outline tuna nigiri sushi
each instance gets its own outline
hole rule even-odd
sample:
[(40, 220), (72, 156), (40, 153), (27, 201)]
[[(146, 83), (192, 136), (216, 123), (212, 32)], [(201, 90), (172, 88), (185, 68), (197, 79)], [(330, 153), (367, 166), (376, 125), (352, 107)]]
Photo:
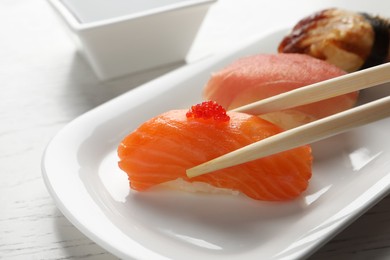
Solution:
[(211, 101), (194, 106), (189, 110), (172, 110), (157, 116), (144, 123), (122, 140), (118, 148), (119, 162), (119, 167), (127, 173), (131, 188), (137, 191), (146, 191), (156, 186), (177, 181), (200, 187), (209, 187), (208, 192), (217, 189), (240, 192), (251, 198), (257, 200), (278, 201), (294, 199), (307, 189), (308, 183), (311, 176), (312, 157), (310, 146), (304, 146), (243, 164), (192, 178), (186, 176), (187, 169), (231, 151), (281, 132), (281, 128), (256, 116), (235, 112), (228, 113), (219, 105)]
[[(326, 62), (304, 54), (282, 54), (260, 54), (246, 57), (239, 59), (217, 72), (213, 73), (203, 90), (203, 96), (205, 100), (214, 100), (227, 109), (231, 109), (298, 88), (318, 82), (346, 74), (343, 70)], [(358, 97), (358, 92), (351, 93), (314, 103), (285, 110), (262, 115), (262, 117), (278, 125), (284, 129), (288, 129), (334, 114), (350, 108), (355, 104)]]

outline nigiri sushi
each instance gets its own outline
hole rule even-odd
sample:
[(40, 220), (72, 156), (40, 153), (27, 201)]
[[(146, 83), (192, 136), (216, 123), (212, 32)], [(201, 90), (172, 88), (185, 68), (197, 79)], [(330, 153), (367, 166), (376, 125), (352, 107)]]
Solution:
[(239, 192), (255, 200), (277, 201), (290, 200), (297, 197), (306, 190), (311, 176), (312, 157), (310, 145), (304, 146), (243, 164), (216, 171), (192, 178), (186, 176), (187, 169), (231, 151), (276, 134), (282, 131), (279, 127), (256, 116), (235, 112), (227, 112), (219, 105), (211, 100), (191, 107), (191, 109), (171, 110), (148, 120), (123, 139), (118, 148), (119, 166), (123, 171), (127, 173), (131, 188), (137, 191), (146, 191), (156, 186), (168, 183), (184, 183), (194, 187), (201, 187), (195, 189), (210, 192), (220, 189), (226, 191)]
[(381, 64), (390, 60), (390, 55), (389, 51), (390, 45), (389, 39), (390, 31), (389, 21), (383, 18), (365, 13), (361, 13), (335, 8), (331, 8), (319, 11), (302, 19), (294, 26), (292, 30), (280, 43), (278, 47), (278, 51), (284, 53), (304, 53), (331, 63), (348, 72), (352, 72), (358, 70)]
[[(347, 73), (337, 67), (326, 62), (309, 56), (304, 54), (282, 54), (260, 54), (244, 57), (235, 61), (219, 71), (213, 73), (211, 77), (204, 87), (203, 92), (203, 98), (206, 100), (214, 100), (227, 109), (231, 109), (298, 88), (318, 82), (346, 74)], [(270, 113), (260, 116), (285, 129), (289, 129), (342, 111), (353, 107), (357, 100), (358, 96), (358, 92), (354, 92), (314, 103), (285, 110)]]

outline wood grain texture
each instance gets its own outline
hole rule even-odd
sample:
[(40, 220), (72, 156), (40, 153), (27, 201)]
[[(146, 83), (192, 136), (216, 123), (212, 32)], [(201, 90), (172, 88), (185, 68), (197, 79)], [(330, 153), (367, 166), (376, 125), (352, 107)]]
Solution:
[[(0, 259), (20, 260), (29, 259), (102, 259), (109, 260), (117, 258), (90, 240), (73, 226), (59, 211), (48, 193), (42, 180), (40, 164), (42, 155), (47, 144), (56, 133), (70, 121), (85, 112), (137, 86), (175, 68), (167, 67), (107, 82), (99, 82), (89, 67), (77, 52), (60, 25), (46, 2), (42, 0), (2, 0), (0, 4), (0, 27), (1, 31), (0, 50), (0, 162)], [(310, 259), (390, 259), (390, 197), (387, 197), (314, 254)], [(254, 8), (258, 1), (245, 1), (221, 0), (221, 9), (224, 15), (218, 14), (221, 23), (228, 21), (232, 23), (239, 21), (243, 13), (238, 13), (234, 19), (228, 19), (238, 5), (247, 6), (249, 20), (257, 16)], [(204, 41), (199, 43), (199, 54), (207, 53), (206, 47), (229, 47), (227, 42), (235, 37), (226, 34), (221, 25), (215, 24), (209, 27), (218, 31), (208, 44)], [(240, 38), (254, 29), (248, 29), (248, 24), (244, 24), (244, 30), (233, 29), (229, 33), (237, 32)], [(198, 40), (204, 40), (213, 34), (207, 30)], [(374, 8), (372, 3), (364, 2), (361, 7)], [(326, 5), (332, 1), (319, 1), (319, 5)]]

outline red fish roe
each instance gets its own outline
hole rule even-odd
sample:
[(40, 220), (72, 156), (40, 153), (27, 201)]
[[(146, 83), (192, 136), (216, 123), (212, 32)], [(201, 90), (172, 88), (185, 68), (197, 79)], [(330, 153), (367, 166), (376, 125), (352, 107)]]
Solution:
[(226, 122), (230, 120), (230, 117), (226, 114), (226, 110), (220, 105), (217, 102), (213, 101), (206, 101), (199, 104), (193, 105), (186, 114), (187, 118), (202, 119), (212, 119), (219, 122)]

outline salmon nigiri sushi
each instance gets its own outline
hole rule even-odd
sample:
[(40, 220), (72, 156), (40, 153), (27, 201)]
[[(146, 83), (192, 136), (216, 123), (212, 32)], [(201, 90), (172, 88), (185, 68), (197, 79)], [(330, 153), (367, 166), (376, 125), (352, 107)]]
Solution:
[[(204, 88), (203, 93), (204, 100), (214, 100), (227, 109), (232, 109), (241, 106), (298, 88), (346, 74), (346, 72), (335, 66), (325, 61), (317, 59), (305, 54), (260, 54), (239, 59), (217, 72), (213, 73), (212, 76)], [(357, 100), (358, 96), (358, 92), (351, 93), (310, 104), (293, 108), (286, 110), (269, 113), (261, 116), (286, 130), (342, 111), (353, 107)]]
[(171, 110), (155, 117), (144, 123), (123, 139), (118, 148), (119, 166), (123, 171), (127, 173), (131, 188), (137, 191), (146, 191), (156, 186), (167, 184), (173, 185), (185, 183), (189, 187), (198, 187), (194, 190), (212, 192), (219, 190), (238, 192), (256, 200), (279, 201), (294, 199), (307, 189), (311, 176), (312, 158), (310, 146), (304, 146), (235, 166), (191, 178), (186, 177), (186, 169), (190, 168), (224, 154), (281, 132), (281, 128), (256, 116), (235, 112), (227, 113), (221, 106), (214, 102), (208, 101), (191, 107), (189, 110)]

